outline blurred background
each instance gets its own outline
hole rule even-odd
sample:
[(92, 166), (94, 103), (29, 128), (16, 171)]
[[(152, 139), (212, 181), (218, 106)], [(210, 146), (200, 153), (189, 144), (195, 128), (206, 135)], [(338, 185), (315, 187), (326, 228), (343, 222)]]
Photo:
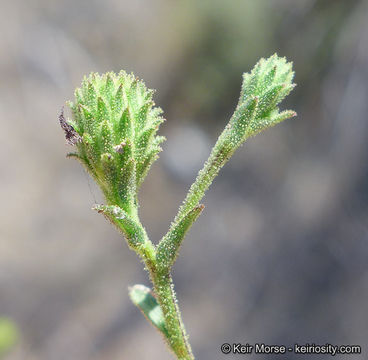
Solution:
[[(7, 360), (172, 359), (159, 336), (128, 299), (127, 288), (136, 283), (150, 284), (141, 264), (112, 226), (90, 208), (94, 203), (103, 201), (99, 192), (78, 163), (64, 156), (70, 150), (59, 127), (58, 114), (64, 102), (72, 97), (83, 76), (92, 71), (132, 71), (157, 91), (155, 99), (167, 119), (159, 132), (167, 137), (160, 160), (155, 163), (140, 192), (141, 217), (153, 241), (157, 242), (167, 229), (187, 191), (236, 105), (239, 94), (242, 72), (249, 71), (260, 57), (267, 57), (276, 52), (294, 62), (297, 87), (281, 107), (297, 110), (298, 116), (248, 141), (221, 172), (204, 199), (205, 211), (188, 235), (173, 273), (182, 313), (197, 359), (230, 359), (239, 357), (221, 354), (220, 345), (225, 342), (284, 344), (304, 343), (360, 344), (365, 355), (352, 355), (352, 359), (366, 358), (368, 331), (368, 151), (368, 2), (363, 0), (249, 0), (123, 1), (119, 0), (91, 1), (3, 0), (0, 5), (0, 198), (2, 203), (0, 221), (0, 316), (12, 321), (18, 332), (18, 343), (2, 357)], [(268, 359), (274, 356), (248, 355), (247, 359)], [(289, 353), (287, 359), (301, 358)]]

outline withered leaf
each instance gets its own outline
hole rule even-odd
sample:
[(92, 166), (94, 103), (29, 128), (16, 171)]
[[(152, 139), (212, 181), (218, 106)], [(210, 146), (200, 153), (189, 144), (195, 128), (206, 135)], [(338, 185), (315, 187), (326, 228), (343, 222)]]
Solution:
[(64, 116), (64, 110), (63, 107), (59, 116), (59, 122), (61, 127), (64, 131), (66, 139), (68, 144), (73, 145), (74, 145), (82, 141), (81, 137), (70, 124), (67, 123)]

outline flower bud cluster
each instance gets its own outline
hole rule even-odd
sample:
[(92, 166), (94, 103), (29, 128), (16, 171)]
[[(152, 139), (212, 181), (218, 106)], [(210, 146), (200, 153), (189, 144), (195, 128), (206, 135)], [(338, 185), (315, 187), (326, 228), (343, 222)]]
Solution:
[(117, 205), (129, 213), (137, 209), (137, 192), (151, 165), (158, 157), (164, 137), (156, 135), (159, 126), (164, 120), (161, 116), (162, 110), (154, 105), (152, 98), (153, 91), (147, 89), (144, 83), (130, 74), (121, 71), (118, 75), (112, 72), (102, 75), (93, 72), (89, 77), (85, 77), (80, 88), (75, 89), (75, 101), (67, 103), (72, 111), (72, 119), (65, 120), (62, 113), (60, 117), (60, 122), (69, 144), (75, 145), (77, 152), (69, 154), (79, 159), (101, 188), (109, 205)]

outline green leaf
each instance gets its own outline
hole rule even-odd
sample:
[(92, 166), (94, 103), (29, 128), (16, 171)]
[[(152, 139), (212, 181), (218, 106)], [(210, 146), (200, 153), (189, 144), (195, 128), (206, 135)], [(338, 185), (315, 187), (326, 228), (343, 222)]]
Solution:
[[(87, 89), (86, 89), (84, 101), (86, 105), (92, 108), (94, 108), (96, 105), (96, 91), (94, 86), (92, 82), (88, 82), (87, 85)], [(94, 74), (91, 74), (91, 77), (94, 77)]]
[(81, 114), (81, 118), (79, 118), (80, 126), (82, 126), (87, 129), (92, 133), (93, 133), (95, 128), (96, 128), (96, 124), (93, 123), (93, 116), (91, 112), (86, 105), (80, 104), (79, 103), (78, 108)]
[(137, 96), (137, 89), (138, 79), (136, 78), (134, 78), (132, 82), (128, 91), (127, 92), (127, 96), (129, 105), (132, 109), (133, 110), (132, 113), (136, 113), (139, 102), (139, 100)]
[(276, 76), (276, 74), (277, 66), (272, 66), (272, 67), (266, 75), (265, 75), (262, 86), (263, 86), (265, 90), (268, 87), (272, 84)]
[(138, 131), (144, 128), (145, 124), (147, 121), (147, 117), (149, 113), (149, 112), (153, 105), (153, 101), (146, 101), (142, 107), (138, 110), (137, 115), (137, 123), (136, 121), (137, 129)]
[(269, 90), (262, 94), (262, 95), (259, 100), (258, 114), (257, 114), (259, 118), (261, 118), (274, 109), (277, 104), (277, 100), (281, 92), (285, 86), (285, 85), (281, 84), (270, 88)]
[(160, 242), (157, 249), (157, 253), (156, 257), (158, 266), (162, 268), (170, 268), (173, 264), (177, 258), (180, 246), (187, 232), (200, 215), (204, 208), (203, 204), (197, 206), (186, 214), (179, 222), (173, 223), (168, 233)]
[(97, 114), (98, 112), (99, 121), (106, 121), (108, 118), (109, 120), (109, 112), (107, 107), (102, 97), (98, 97), (97, 104)]
[(107, 98), (111, 108), (113, 105), (112, 98), (113, 100), (114, 85), (113, 74), (107, 73), (106, 76), (106, 81), (105, 90), (106, 98)]
[(115, 129), (116, 137), (116, 138), (120, 140), (121, 139), (132, 138), (132, 133), (133, 135), (132, 128), (132, 120), (130, 112), (128, 107), (122, 111), (122, 112), (120, 117), (116, 123)]
[(233, 148), (232, 153), (240, 145), (245, 141), (248, 135), (248, 131), (249, 126), (254, 120), (258, 110), (258, 105), (259, 101), (258, 97), (249, 97), (247, 101), (239, 105), (230, 121), (229, 136), (230, 143)]
[(161, 308), (153, 294), (151, 290), (147, 287), (143, 285), (137, 284), (129, 289), (129, 295), (133, 303), (140, 309), (143, 314), (151, 323), (154, 326), (167, 338), (168, 334), (165, 324), (164, 316)]
[(101, 153), (106, 152), (110, 152), (112, 149), (113, 140), (112, 137), (112, 127), (110, 123), (106, 120), (104, 120), (100, 125), (98, 135), (98, 140), (99, 150)]
[(96, 205), (92, 208), (100, 213), (101, 213), (123, 233), (126, 239), (129, 246), (134, 249), (138, 250), (146, 241), (146, 235), (144, 230), (141, 224), (132, 218), (129, 214), (119, 207), (117, 206), (100, 205)]
[(249, 136), (253, 136), (264, 130), (277, 124), (285, 120), (296, 116), (297, 115), (295, 111), (290, 110), (286, 110), (282, 112), (268, 118), (262, 119), (262, 120), (250, 125), (249, 130)]
[(114, 95), (114, 103), (113, 108), (116, 112), (118, 114), (122, 111), (124, 102), (124, 96), (123, 85), (121, 82), (119, 86), (117, 89), (115, 94)]
[[(120, 198), (124, 201), (122, 202), (130, 204), (130, 203), (134, 202), (136, 190), (135, 178), (136, 170), (136, 162), (131, 158), (126, 164), (123, 171), (121, 171), (120, 175), (117, 181), (118, 190)], [(128, 150), (130, 148), (126, 147), (124, 148)]]

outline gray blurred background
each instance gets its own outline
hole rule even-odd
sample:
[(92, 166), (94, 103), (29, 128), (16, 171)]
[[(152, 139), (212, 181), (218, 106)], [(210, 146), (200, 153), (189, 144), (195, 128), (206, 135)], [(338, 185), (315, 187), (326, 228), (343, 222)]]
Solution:
[[(50, 360), (171, 359), (160, 337), (128, 299), (127, 287), (136, 283), (150, 284), (142, 266), (117, 232), (99, 215), (90, 210), (93, 203), (103, 201), (99, 192), (77, 162), (65, 158), (68, 148), (58, 123), (58, 113), (65, 100), (71, 99), (84, 74), (124, 69), (144, 79), (148, 87), (157, 89), (156, 103), (164, 109), (167, 121), (159, 132), (167, 137), (160, 160), (155, 163), (140, 192), (141, 217), (153, 241), (157, 242), (167, 229), (196, 174), (237, 103), (242, 72), (249, 70), (259, 58), (276, 52), (294, 62), (297, 87), (282, 107), (297, 110), (298, 116), (248, 141), (221, 172), (204, 199), (205, 211), (188, 235), (173, 274), (183, 316), (196, 357), (203, 360), (240, 358), (220, 353), (220, 345), (225, 342), (284, 344), (303, 343), (361, 344), (365, 356), (352, 355), (349, 359), (366, 358), (368, 331), (368, 201), (368, 100), (368, 2), (361, 0), (249, 0), (123, 1), (119, 0), (91, 1), (3, 0), (0, 4), (0, 172), (1, 176), (0, 257), (0, 315), (13, 319), (20, 330), (19, 343), (5, 359)], [(274, 356), (249, 355), (247, 359), (270, 359)], [(287, 359), (305, 358), (288, 354)]]

